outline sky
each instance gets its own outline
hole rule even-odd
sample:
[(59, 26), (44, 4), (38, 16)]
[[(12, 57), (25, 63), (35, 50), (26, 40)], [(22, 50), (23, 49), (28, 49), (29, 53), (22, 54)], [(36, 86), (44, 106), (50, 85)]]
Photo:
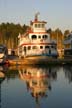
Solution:
[(64, 31), (68, 29), (72, 31), (72, 0), (0, 0), (0, 25), (3, 22), (7, 23), (6, 22), (12, 23), (10, 22), (12, 22), (16, 24), (20, 23), (21, 25), (25, 24), (28, 25), (31, 19), (32, 20), (33, 20), (36, 13), (38, 12), (40, 13), (39, 18), (41, 20), (47, 21), (47, 26), (46, 26), (48, 30), (50, 28), (54, 30), (58, 28), (62, 30), (63, 31)]

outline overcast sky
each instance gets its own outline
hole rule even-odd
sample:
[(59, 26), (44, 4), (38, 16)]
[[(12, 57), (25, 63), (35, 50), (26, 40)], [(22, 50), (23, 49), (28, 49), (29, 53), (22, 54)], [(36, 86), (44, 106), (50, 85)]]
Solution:
[(34, 19), (34, 16), (36, 12), (40, 12), (39, 19), (47, 21), (47, 29), (50, 28), (54, 29), (59, 28), (62, 30), (66, 30), (67, 29), (72, 30), (72, 0), (0, 0), (0, 23), (5, 22), (9, 22), (24, 24), (29, 24), (29, 21)]

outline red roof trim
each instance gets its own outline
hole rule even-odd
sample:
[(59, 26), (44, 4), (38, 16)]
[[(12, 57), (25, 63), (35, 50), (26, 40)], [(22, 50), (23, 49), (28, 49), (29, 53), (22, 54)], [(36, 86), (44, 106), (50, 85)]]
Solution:
[(35, 23), (46, 23), (48, 22), (42, 21), (33, 21), (32, 24)]
[(19, 46), (19, 47), (23, 46), (26, 45), (24, 46), (29, 45), (49, 45), (53, 43), (25, 43), (27, 44), (24, 43)]

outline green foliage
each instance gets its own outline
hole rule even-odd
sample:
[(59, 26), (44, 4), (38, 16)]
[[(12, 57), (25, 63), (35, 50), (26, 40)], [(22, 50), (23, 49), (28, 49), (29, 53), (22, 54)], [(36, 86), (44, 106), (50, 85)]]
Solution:
[(65, 39), (70, 32), (69, 30), (65, 30), (64, 35), (64, 37)]
[(9, 47), (8, 48), (18, 47), (17, 46), (17, 42), (18, 34), (21, 33), (25, 33), (27, 29), (28, 26), (25, 25), (25, 23), (22, 27), (20, 24), (6, 23), (2, 23), (1, 25), (0, 23), (0, 43), (5, 44)]
[[(29, 26), (25, 25), (25, 23), (22, 27), (20, 24), (8, 23), (9, 22), (0, 24), (0, 44), (6, 44), (8, 48), (16, 48), (18, 45), (18, 34), (21, 33), (22, 34), (26, 32), (26, 31)], [(56, 30), (53, 31), (50, 27), (47, 31), (50, 35), (51, 39), (56, 40), (58, 44), (58, 48), (62, 47), (62, 44), (63, 40), (67, 35), (68, 34), (71, 32), (69, 30), (65, 30), (64, 35), (62, 32), (58, 27)]]

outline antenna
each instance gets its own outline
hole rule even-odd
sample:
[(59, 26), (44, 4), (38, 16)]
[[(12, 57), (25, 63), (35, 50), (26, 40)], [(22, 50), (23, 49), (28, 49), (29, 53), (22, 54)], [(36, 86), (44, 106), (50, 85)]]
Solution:
[(37, 12), (35, 15), (35, 21), (38, 21), (38, 15), (41, 13)]

